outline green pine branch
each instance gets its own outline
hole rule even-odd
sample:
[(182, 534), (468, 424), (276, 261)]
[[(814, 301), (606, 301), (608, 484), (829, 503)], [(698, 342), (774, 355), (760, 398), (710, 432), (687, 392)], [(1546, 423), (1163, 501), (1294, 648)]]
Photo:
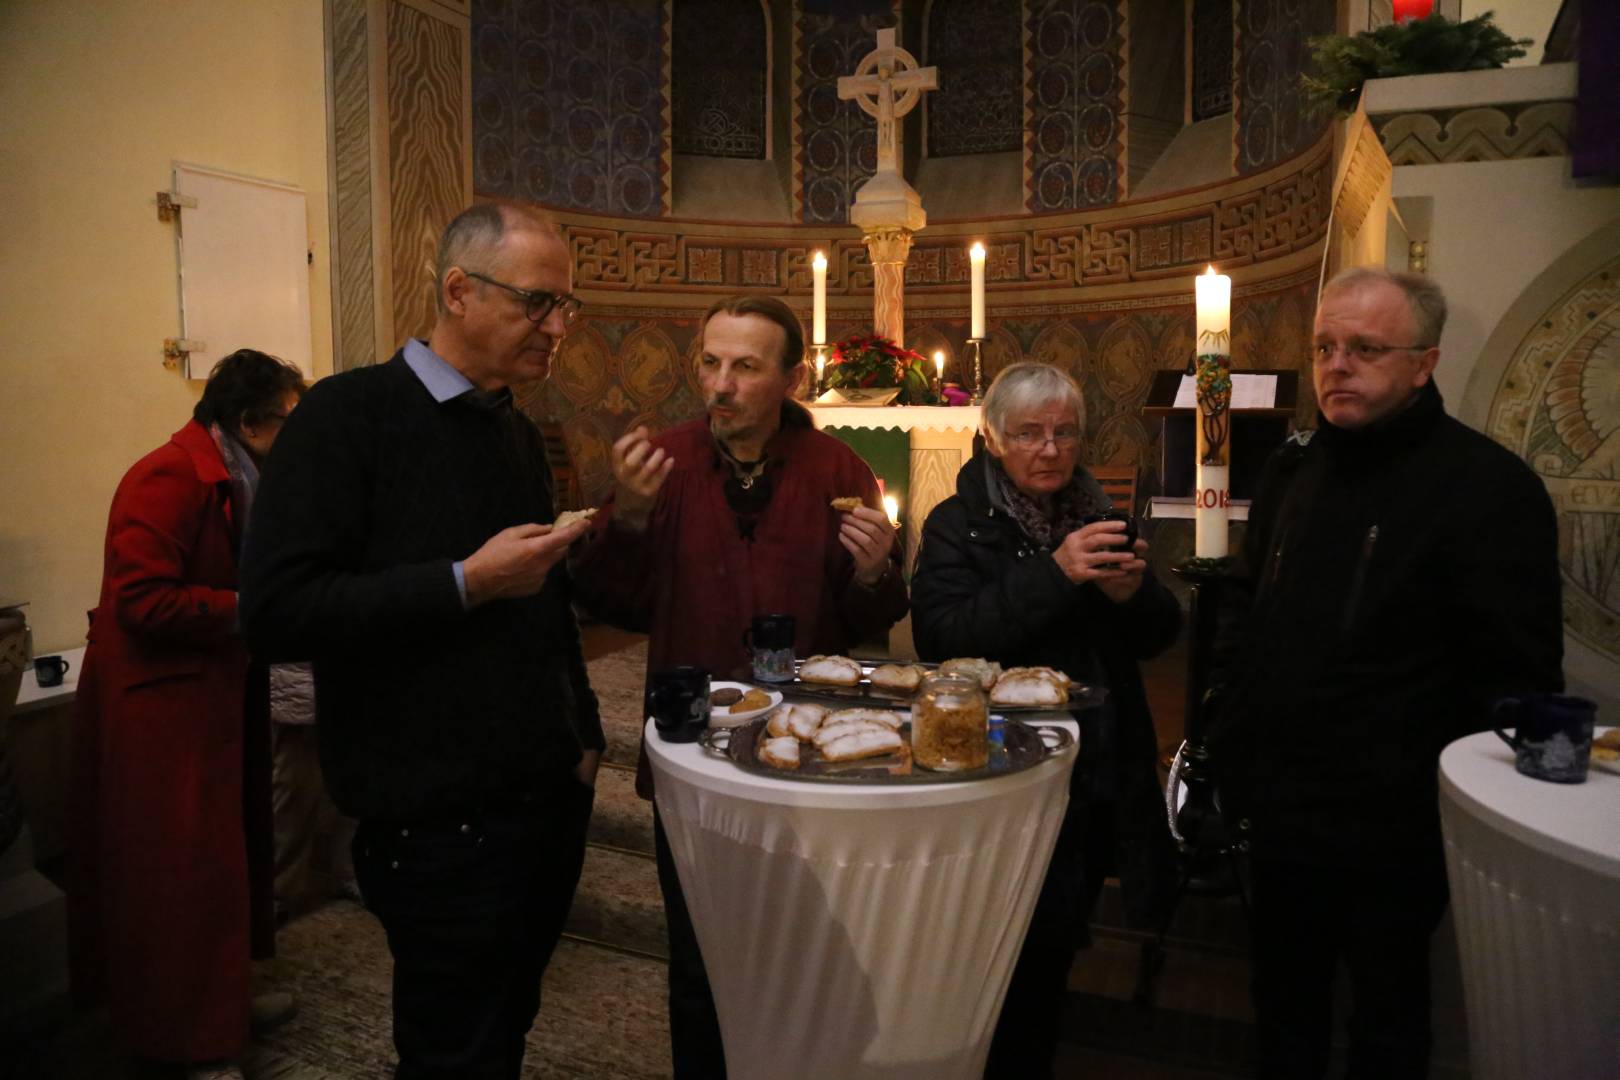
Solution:
[(1501, 68), (1510, 60), (1525, 56), (1532, 38), (1512, 39), (1493, 23), (1493, 12), (1487, 11), (1476, 17), (1456, 23), (1438, 15), (1393, 24), (1351, 36), (1333, 34), (1309, 39), (1314, 75), (1308, 71), (1300, 77), (1308, 108), (1314, 112), (1330, 108), (1344, 116), (1353, 111), (1367, 79), (1445, 72), (1457, 72)]

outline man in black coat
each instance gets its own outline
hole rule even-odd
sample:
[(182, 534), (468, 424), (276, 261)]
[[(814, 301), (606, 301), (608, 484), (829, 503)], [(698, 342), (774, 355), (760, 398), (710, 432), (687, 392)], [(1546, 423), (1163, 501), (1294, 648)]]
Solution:
[(1323, 290), (1314, 328), (1313, 379), (1321, 415), (1314, 437), (1296, 436), (1268, 461), (1245, 536), (1238, 596), (1249, 606), (1221, 635), (1217, 683), (1223, 683), (1209, 745), (1226, 811), (1247, 826), (1253, 850), (1254, 987), (1263, 1077), (1321, 1077), (1328, 1067), (1332, 979), (1339, 959), (1347, 961), (1354, 999), (1349, 1056), (1352, 1077), (1412, 1077), (1426, 1074), (1430, 1042), (1427, 953), (1448, 899), (1437, 805), (1437, 760), (1447, 742), (1489, 726), (1492, 703), (1503, 696), (1561, 689), (1562, 629), (1554, 511), (1540, 480), (1511, 453), (1447, 415), (1432, 380), (1446, 307), (1438, 287), (1421, 277), (1356, 267), (1335, 277)]
[(284, 429), (265, 468), (243, 567), (241, 611), (249, 641), (271, 659), (313, 659), (321, 765), (336, 804), (360, 822), (353, 845), (355, 871), (367, 905), (382, 921), (394, 959), (394, 1033), (401, 1078), (517, 1078), (542, 981), (578, 881), (603, 734), (586, 676), (563, 557), (584, 523), (554, 529), (550, 479), (539, 431), (513, 405), (510, 386), (546, 377), (553, 351), (576, 310), (567, 247), (553, 222), (521, 207), (482, 203), (457, 215), (440, 241), (436, 269), (437, 320), (428, 341), (410, 340), (388, 363), (336, 374), (316, 384)]

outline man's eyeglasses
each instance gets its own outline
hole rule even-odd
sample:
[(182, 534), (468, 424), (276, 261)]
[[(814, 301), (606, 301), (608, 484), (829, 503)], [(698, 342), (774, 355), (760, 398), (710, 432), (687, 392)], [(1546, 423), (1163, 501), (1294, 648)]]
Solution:
[(1335, 343), (1318, 342), (1312, 346), (1313, 361), (1318, 364), (1325, 364), (1330, 362), (1335, 353), (1342, 350), (1347, 357), (1363, 362), (1372, 362), (1392, 352), (1405, 351), (1424, 351), (1432, 346), (1421, 344), (1417, 344), (1409, 346), (1391, 345), (1365, 341), (1353, 341), (1341, 346)]
[(1039, 451), (1049, 441), (1060, 451), (1069, 450), (1078, 446), (1080, 439), (1078, 427), (1064, 426), (1052, 430), (1036, 429), (1027, 429), (1006, 433), (1006, 439), (1010, 445), (1022, 451)]
[(559, 310), (565, 324), (571, 324), (583, 305), (582, 301), (570, 294), (562, 294), (541, 290), (524, 290), (497, 280), (478, 272), (464, 271), (467, 276), (497, 287), (511, 293), (524, 304), (524, 314), (532, 323), (542, 323), (554, 309)]

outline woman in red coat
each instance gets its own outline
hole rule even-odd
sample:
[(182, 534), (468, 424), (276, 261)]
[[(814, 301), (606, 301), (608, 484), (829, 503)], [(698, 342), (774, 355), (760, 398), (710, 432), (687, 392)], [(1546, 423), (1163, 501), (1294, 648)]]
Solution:
[(269, 736), (263, 668), (250, 680), (249, 654), (237, 627), (237, 572), (240, 541), (260, 463), (304, 387), (299, 370), (263, 353), (243, 349), (221, 360), (211, 374), (192, 421), (129, 470), (114, 493), (106, 536), (104, 575), (76, 699), (69, 911), (74, 989), (82, 1004), (106, 1001), (120, 1047), (134, 1057), (193, 1065), (199, 1075), (234, 1075), (226, 1062), (241, 1053), (249, 1034), (251, 957), (270, 954), (274, 939), (269, 907)]

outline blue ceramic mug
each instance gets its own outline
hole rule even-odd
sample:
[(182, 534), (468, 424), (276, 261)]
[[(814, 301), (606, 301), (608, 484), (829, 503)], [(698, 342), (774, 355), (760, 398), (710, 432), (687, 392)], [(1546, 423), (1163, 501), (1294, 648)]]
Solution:
[[(1496, 733), (1515, 751), (1515, 768), (1522, 774), (1538, 779), (1562, 783), (1581, 783), (1587, 778), (1596, 708), (1595, 702), (1583, 698), (1558, 694), (1541, 694), (1498, 700), (1493, 711)], [(1509, 726), (1515, 730), (1512, 736), (1502, 729)]]
[(706, 669), (690, 666), (681, 666), (653, 673), (649, 679), (645, 694), (645, 711), (653, 718), (658, 735), (665, 741), (681, 743), (696, 741), (708, 724), (711, 710), (710, 693), (710, 674)]

